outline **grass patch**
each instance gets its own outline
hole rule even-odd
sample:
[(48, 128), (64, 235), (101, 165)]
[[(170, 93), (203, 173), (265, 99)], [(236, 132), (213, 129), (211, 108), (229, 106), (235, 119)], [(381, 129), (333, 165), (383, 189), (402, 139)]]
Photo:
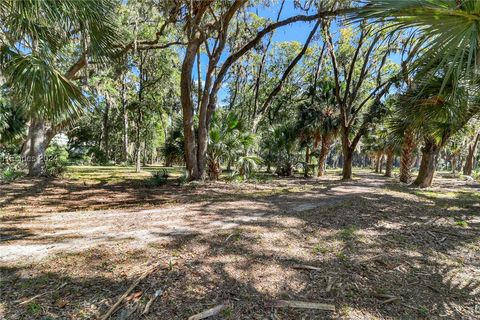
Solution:
[(132, 166), (69, 166), (65, 174), (65, 178), (78, 181), (82, 183), (96, 184), (97, 183), (109, 184), (120, 183), (133, 180), (148, 180), (154, 178), (157, 173), (161, 171), (161, 175), (166, 175), (172, 178), (178, 178), (182, 176), (184, 172), (184, 167), (173, 167), (151, 166), (143, 167), (140, 173), (135, 172), (135, 168)]
[(29, 314), (34, 315), (38, 315), (42, 310), (41, 305), (37, 302), (34, 301), (27, 304), (27, 310)]
[(469, 225), (466, 221), (462, 220), (457, 220), (456, 222), (455, 220), (455, 225), (459, 226), (463, 228), (467, 228)]
[(352, 225), (340, 231), (338, 235), (340, 239), (341, 239), (344, 241), (351, 241), (355, 239), (356, 237), (355, 232), (357, 231), (356, 227)]

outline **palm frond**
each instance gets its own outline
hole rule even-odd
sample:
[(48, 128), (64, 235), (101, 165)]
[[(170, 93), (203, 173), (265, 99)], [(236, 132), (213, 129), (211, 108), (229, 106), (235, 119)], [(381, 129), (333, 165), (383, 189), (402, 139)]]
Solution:
[(44, 42), (49, 49), (54, 51), (60, 48), (69, 37), (80, 35), (77, 37), (88, 41), (89, 55), (101, 60), (108, 56), (114, 56), (118, 50), (114, 44), (118, 42), (117, 29), (113, 22), (114, 9), (116, 2), (111, 0), (22, 0), (3, 0), (0, 9), (0, 20), (9, 32), (11, 40), (15, 42), (30, 38), (40, 46)]
[(50, 120), (55, 120), (63, 118), (67, 115), (73, 119), (79, 113), (82, 107), (88, 105), (88, 102), (79, 88), (63, 76), (63, 75), (42, 59), (34, 55), (23, 55), (14, 52), (5, 47), (1, 48), (2, 68), (13, 98), (13, 102), (21, 107), (27, 113), (31, 116), (40, 117)]
[(455, 1), (439, 0), (366, 0), (360, 2), (364, 5), (359, 7), (357, 12), (350, 15), (349, 19), (354, 21), (363, 20), (379, 23), (389, 23), (393, 26), (395, 31), (410, 29), (416, 30), (422, 35), (424, 49), (415, 66), (420, 78), (426, 75), (435, 76), (441, 71), (445, 81), (439, 90), (443, 90), (446, 83), (455, 72), (460, 77), (473, 77), (479, 65), (479, 45), (478, 41), (480, 34), (480, 6), (478, 1), (474, 0), (461, 1), (459, 5)]

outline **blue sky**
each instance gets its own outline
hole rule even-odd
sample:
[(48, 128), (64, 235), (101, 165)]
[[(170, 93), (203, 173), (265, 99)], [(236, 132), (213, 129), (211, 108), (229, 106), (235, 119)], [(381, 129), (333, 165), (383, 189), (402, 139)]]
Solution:
[[(273, 38), (273, 42), (297, 41), (303, 44), (308, 36), (314, 22), (307, 23), (305, 22), (298, 22), (276, 29)], [(269, 7), (260, 6), (253, 8), (248, 9), (260, 17), (270, 19), (271, 21), (275, 21), (280, 7), (281, 0)], [(301, 14), (308, 15), (315, 14), (315, 9), (310, 10), (310, 12), (306, 12), (294, 7), (294, 0), (286, 0), (280, 17), (280, 21), (289, 17)], [(228, 91), (222, 88), (219, 93), (218, 102), (222, 105), (228, 96)], [(207, 66), (208, 60), (205, 54), (201, 54), (202, 79), (205, 72)], [(398, 63), (401, 61), (401, 56), (395, 52), (389, 58)], [(333, 23), (331, 27), (334, 38), (338, 30), (338, 24)], [(229, 54), (226, 49), (223, 55), (222, 54), (221, 60), (226, 58)], [(196, 71), (197, 67), (195, 63), (194, 67), (193, 78), (197, 79)]]
[[(273, 37), (273, 42), (294, 41), (298, 41), (302, 43), (305, 41), (310, 31), (310, 23), (298, 22), (283, 27), (276, 30)], [(262, 6), (250, 9), (250, 10), (259, 16), (264, 18), (268, 18), (275, 22), (280, 6), (280, 2), (267, 8)], [(294, 8), (294, 0), (286, 0), (282, 12), (280, 20), (299, 14), (306, 14), (305, 12)], [(201, 62), (202, 74), (204, 74), (208, 63), (207, 55), (201, 54)], [(222, 105), (222, 101), (228, 96), (226, 90), (220, 89), (218, 102)], [(222, 59), (224, 59), (228, 56), (228, 52), (226, 52), (222, 55)], [(193, 74), (194, 79), (197, 79), (196, 70)], [(193, 70), (197, 69), (196, 62)], [(307, 14), (315, 14), (313, 11)]]

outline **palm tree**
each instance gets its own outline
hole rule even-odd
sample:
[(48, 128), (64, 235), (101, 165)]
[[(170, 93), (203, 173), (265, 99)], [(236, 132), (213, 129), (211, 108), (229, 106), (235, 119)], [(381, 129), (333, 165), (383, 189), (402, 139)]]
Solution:
[(183, 147), (184, 143), (183, 130), (183, 124), (181, 118), (175, 118), (172, 122), (171, 131), (166, 138), (165, 143), (161, 150), (162, 155), (163, 155), (166, 167), (170, 167), (174, 164), (183, 163), (184, 159), (184, 154)]
[[(311, 88), (308, 94), (311, 98), (310, 101), (304, 103), (299, 106), (299, 119), (297, 125), (300, 131), (300, 135), (305, 139), (305, 136), (314, 141), (313, 146), (313, 150), (318, 156), (318, 169), (317, 176), (321, 176), (325, 175), (325, 165), (332, 143), (340, 128), (340, 118), (338, 112), (335, 112), (336, 108), (333, 107), (335, 103), (334, 87), (334, 83), (327, 80), (317, 82), (315, 88)], [(320, 144), (320, 150), (317, 149)]]
[(403, 104), (408, 103), (408, 99), (398, 95), (395, 100), (394, 108), (387, 122), (389, 129), (390, 135), (393, 139), (395, 144), (399, 149), (400, 157), (400, 164), (399, 181), (405, 183), (410, 183), (412, 179), (412, 167), (414, 163), (419, 137), (413, 125), (412, 125), (410, 117), (407, 117), (406, 110), (403, 109)]
[(436, 71), (444, 70), (444, 79), (441, 89), (446, 85), (450, 78), (455, 76), (459, 79), (471, 78), (479, 66), (480, 60), (480, 27), (480, 3), (475, 0), (438, 1), (430, 0), (364, 0), (361, 8), (350, 17), (355, 20), (362, 19), (382, 23), (389, 22), (393, 25), (392, 32), (397, 32), (401, 30), (413, 29), (417, 31), (421, 40), (422, 38), (424, 48), (417, 63), (419, 75), (435, 75), (432, 69)]
[[(393, 145), (388, 141), (389, 133), (384, 125), (380, 125), (366, 135), (364, 141), (362, 150), (366, 151), (372, 155), (374, 159), (374, 173), (382, 173), (383, 163), (386, 155), (391, 157), (390, 161), (391, 161), (393, 165)], [(390, 170), (390, 175), (391, 173), (391, 167)]]
[(474, 159), (478, 144), (480, 143), (480, 130), (478, 130), (478, 126), (480, 123), (478, 120), (473, 122), (473, 125), (468, 129), (467, 153), (465, 161), (465, 164), (463, 168), (463, 174), (471, 177), (473, 171)]
[[(55, 1), (39, 0), (3, 0), (0, 6), (0, 23), (2, 27), (0, 34), (0, 71), (10, 92), (10, 102), (22, 110), (30, 122), (27, 141), (24, 145), (24, 154), (29, 156), (29, 174), (37, 176), (45, 173), (44, 158), (45, 150), (60, 124), (69, 123), (88, 102), (82, 91), (72, 80), (83, 67), (87, 65), (89, 59), (98, 62), (105, 62), (106, 57), (113, 55), (115, 51), (116, 32), (113, 23), (112, 15), (115, 4), (113, 0), (88, 1), (70, 0)], [(72, 57), (67, 53), (72, 52), (72, 44), (77, 47), (78, 56), (68, 69), (62, 70)]]
[(21, 112), (17, 109), (8, 104), (6, 100), (0, 98), (0, 148), (3, 143), (11, 142), (20, 138), (25, 128), (25, 119)]
[(400, 169), (399, 178), (400, 182), (406, 183), (410, 183), (412, 179), (412, 174), (411, 170), (414, 162), (415, 153), (417, 145), (415, 134), (413, 128), (406, 128), (403, 134), (401, 148)]
[(248, 151), (252, 146), (254, 142), (254, 135), (245, 131), (245, 127), (243, 123), (236, 114), (232, 112), (225, 114), (220, 112), (215, 114), (212, 120), (212, 126), (209, 133), (209, 140), (207, 148), (207, 170), (210, 180), (217, 180), (221, 172), (221, 160), (226, 161), (230, 166), (237, 157), (240, 163), (239, 172), (244, 179), (253, 171), (254, 167), (258, 162), (256, 157), (248, 156)]
[(288, 177), (293, 175), (294, 167), (299, 161), (298, 128), (296, 123), (284, 123), (276, 126), (265, 140), (264, 143), (268, 144), (268, 147), (276, 166), (276, 173), (280, 176), (286, 176)]
[[(405, 128), (412, 130), (423, 140), (422, 157), (418, 175), (412, 185), (422, 187), (427, 187), (431, 185), (435, 170), (439, 153), (453, 135), (463, 128), (467, 123), (480, 109), (478, 102), (478, 97), (473, 97), (469, 96), (469, 87), (453, 88), (457, 86), (453, 77), (444, 87), (444, 81), (441, 77), (433, 77), (428, 81), (400, 98), (401, 107), (397, 108), (397, 114), (392, 123), (393, 130), (397, 132), (404, 132)], [(444, 94), (439, 94), (441, 86), (445, 88), (443, 89)]]

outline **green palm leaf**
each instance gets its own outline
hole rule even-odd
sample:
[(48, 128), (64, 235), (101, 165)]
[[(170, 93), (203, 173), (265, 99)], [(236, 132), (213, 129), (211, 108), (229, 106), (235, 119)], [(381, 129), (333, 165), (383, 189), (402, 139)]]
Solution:
[(7, 80), (7, 85), (10, 89), (14, 103), (19, 106), (28, 114), (35, 117), (40, 117), (51, 120), (57, 120), (66, 116), (74, 118), (82, 107), (88, 105), (88, 102), (81, 91), (71, 82), (60, 73), (43, 60), (33, 55), (23, 55), (14, 52), (5, 47), (1, 48), (2, 64), (3, 70)]
[(470, 78), (475, 74), (480, 60), (478, 40), (480, 36), (480, 2), (473, 0), (462, 1), (458, 5), (456, 1), (436, 0), (368, 0), (360, 2), (365, 5), (360, 7), (357, 12), (350, 16), (351, 20), (356, 21), (364, 19), (379, 23), (389, 23), (395, 27), (394, 31), (409, 29), (414, 29), (423, 36), (423, 48), (421, 56), (416, 65), (419, 77), (429, 74), (431, 76), (440, 74), (446, 79), (440, 89), (443, 90), (448, 80), (455, 73), (460, 77), (468, 76)]

